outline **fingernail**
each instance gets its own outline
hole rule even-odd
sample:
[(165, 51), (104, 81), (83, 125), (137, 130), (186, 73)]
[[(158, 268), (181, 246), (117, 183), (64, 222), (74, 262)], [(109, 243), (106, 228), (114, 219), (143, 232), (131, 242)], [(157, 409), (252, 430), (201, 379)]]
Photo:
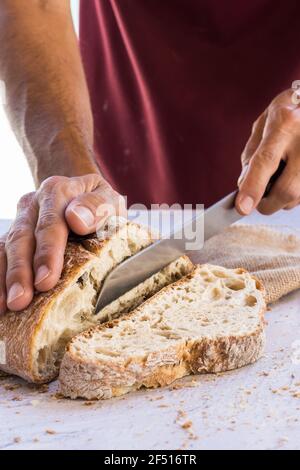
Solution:
[(75, 206), (72, 210), (76, 215), (82, 222), (85, 225), (89, 227), (95, 224), (95, 218), (93, 213), (87, 208), (83, 206)]
[(249, 196), (242, 196), (239, 200), (239, 202), (238, 203), (241, 210), (244, 214), (250, 214), (254, 206), (254, 200)]
[(7, 301), (8, 304), (11, 303), (19, 298), (24, 295), (25, 291), (23, 287), (20, 283), (16, 282), (18, 283), (14, 283), (9, 290)]
[(49, 277), (50, 273), (50, 271), (47, 266), (43, 265), (38, 268), (35, 278), (35, 285), (37, 285), (39, 284), (47, 278)]

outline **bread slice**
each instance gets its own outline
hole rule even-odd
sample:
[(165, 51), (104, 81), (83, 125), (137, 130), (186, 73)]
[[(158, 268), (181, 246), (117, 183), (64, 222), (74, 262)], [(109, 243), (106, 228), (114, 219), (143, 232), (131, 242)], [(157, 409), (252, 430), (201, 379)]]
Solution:
[(260, 283), (243, 269), (227, 269), (210, 265), (196, 266), (192, 273), (163, 289), (129, 314), (78, 335), (70, 342), (62, 362), (59, 378), (62, 392), (68, 398), (104, 399), (119, 396), (142, 387), (157, 387), (166, 385), (183, 376), (194, 373), (214, 373), (238, 368), (254, 362), (261, 356), (265, 343), (263, 315), (266, 307), (264, 299), (264, 289)]
[(21, 376), (28, 381), (38, 383), (49, 382), (57, 376), (66, 345), (73, 336), (100, 322), (117, 317), (133, 309), (150, 296), (169, 283), (189, 273), (193, 268), (192, 262), (186, 257), (182, 257), (149, 279), (106, 307), (95, 316), (94, 312), (95, 302), (103, 281), (109, 272), (120, 262), (152, 243), (151, 235), (148, 229), (132, 223), (124, 223), (111, 219), (109, 223), (105, 228), (100, 238), (86, 238), (76, 242), (69, 242), (66, 251), (64, 267), (61, 279), (56, 287), (47, 293), (36, 294), (30, 306), (22, 312), (7, 312), (0, 320), (0, 341), (4, 341), (6, 348), (6, 364), (0, 364), (2, 371)]

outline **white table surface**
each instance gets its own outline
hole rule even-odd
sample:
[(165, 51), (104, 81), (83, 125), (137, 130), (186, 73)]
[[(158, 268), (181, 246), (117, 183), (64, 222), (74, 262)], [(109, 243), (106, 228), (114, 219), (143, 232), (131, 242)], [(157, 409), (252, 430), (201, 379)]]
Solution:
[[(300, 449), (300, 363), (296, 348), (300, 360), (300, 292), (296, 291), (278, 302), (266, 315), (267, 323), (267, 345), (264, 357), (255, 364), (239, 370), (215, 376), (211, 375), (188, 378), (176, 382), (179, 386), (156, 390), (141, 391), (119, 398), (100, 402), (71, 401), (56, 397), (57, 387), (56, 381), (44, 389), (25, 384), (22, 380), (15, 378), (0, 379), (0, 449), (195, 449)], [(289, 225), (300, 229), (300, 208), (289, 212), (282, 212), (267, 218), (255, 213), (244, 221), (248, 223), (261, 223)], [(1, 221), (0, 232), (7, 228), (7, 222)], [(193, 422), (190, 428), (182, 427), (188, 421)]]

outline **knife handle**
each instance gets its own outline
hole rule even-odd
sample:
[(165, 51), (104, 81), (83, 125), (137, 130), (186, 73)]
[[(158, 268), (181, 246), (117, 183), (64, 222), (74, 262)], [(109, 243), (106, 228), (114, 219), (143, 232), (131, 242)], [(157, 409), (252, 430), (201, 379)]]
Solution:
[(263, 198), (266, 198), (269, 194), (274, 184), (279, 177), (280, 177), (284, 170), (286, 166), (286, 162), (283, 160), (281, 160), (277, 169), (270, 179), (263, 196)]

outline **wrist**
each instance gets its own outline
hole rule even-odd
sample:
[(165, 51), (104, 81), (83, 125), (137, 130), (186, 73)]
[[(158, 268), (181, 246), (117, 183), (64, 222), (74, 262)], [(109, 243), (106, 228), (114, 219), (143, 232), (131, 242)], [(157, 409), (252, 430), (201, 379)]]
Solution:
[(42, 153), (34, 155), (34, 160), (35, 164), (31, 166), (32, 171), (36, 186), (38, 187), (44, 180), (53, 175), (70, 177), (81, 176), (93, 173), (100, 174), (100, 170), (94, 158), (93, 146), (86, 139), (82, 139), (78, 136), (73, 137), (72, 139), (56, 139), (52, 141)]

